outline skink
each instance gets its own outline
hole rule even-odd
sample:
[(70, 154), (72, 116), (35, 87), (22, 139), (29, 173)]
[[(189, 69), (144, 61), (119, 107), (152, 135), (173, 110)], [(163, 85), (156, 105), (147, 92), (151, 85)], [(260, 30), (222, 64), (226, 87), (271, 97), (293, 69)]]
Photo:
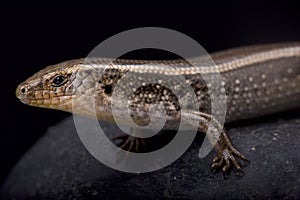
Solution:
[[(235, 157), (247, 160), (245, 156), (234, 148), (220, 123), (211, 116), (211, 102), (209, 89), (201, 75), (207, 75), (220, 73), (221, 77), (219, 92), (226, 94), (226, 103), (227, 109), (225, 123), (229, 122), (256, 117), (299, 107), (300, 103), (300, 43), (290, 43), (270, 44), (236, 48), (214, 53), (210, 55), (215, 64), (207, 67), (201, 65), (201, 58), (192, 58), (193, 66), (184, 60), (159, 60), (155, 61), (94, 58), (72, 60), (50, 66), (38, 72), (17, 87), (16, 95), (22, 102), (29, 105), (66, 111), (86, 116), (93, 116), (94, 114), (87, 102), (89, 97), (95, 94), (95, 105), (96, 115), (99, 120), (114, 122), (111, 105), (113, 94), (118, 83), (129, 73), (133, 76), (133, 81), (122, 82), (124, 88), (133, 88), (133, 82), (141, 77), (156, 77), (161, 76), (165, 78), (176, 79), (177, 76), (183, 76), (188, 84), (192, 87), (200, 109), (190, 113), (200, 116), (199, 131), (207, 132), (207, 122), (215, 120), (216, 127), (222, 129), (214, 147), (218, 155), (213, 161), (212, 169), (221, 169), (224, 173), (229, 170), (231, 163), (238, 170), (243, 172)], [(165, 129), (177, 129), (180, 122), (180, 106), (177, 99), (172, 90), (156, 82), (141, 85), (134, 91), (126, 103), (131, 111), (131, 117), (137, 124), (142, 125), (149, 123), (148, 111), (151, 103), (159, 104), (164, 106), (168, 119)], [(127, 115), (127, 110), (119, 110), (121, 114)], [(72, 107), (74, 101), (80, 106)]]

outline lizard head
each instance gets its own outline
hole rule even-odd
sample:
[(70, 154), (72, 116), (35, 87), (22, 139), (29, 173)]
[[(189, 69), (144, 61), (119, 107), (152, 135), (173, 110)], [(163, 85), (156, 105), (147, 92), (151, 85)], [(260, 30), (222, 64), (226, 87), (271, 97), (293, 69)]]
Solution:
[(61, 110), (68, 111), (72, 108), (72, 100), (73, 88), (72, 79), (74, 79), (75, 71), (74, 66), (83, 62), (83, 60), (73, 60), (49, 66), (36, 73), (18, 86), (16, 90), (16, 96), (24, 103), (33, 106), (49, 108)]
[(112, 69), (106, 69), (110, 61), (104, 60), (106, 59), (101, 60), (101, 64), (98, 63), (98, 68), (93, 67), (89, 64), (85, 64), (86, 59), (78, 59), (64, 62), (49, 66), (36, 73), (18, 86), (16, 90), (16, 96), (24, 103), (28, 105), (66, 111), (81, 115), (94, 117), (95, 112), (92, 106), (93, 97), (97, 96), (97, 102), (99, 108), (104, 109), (97, 113), (97, 118), (110, 118), (110, 105), (113, 88), (122, 74), (120, 72)]

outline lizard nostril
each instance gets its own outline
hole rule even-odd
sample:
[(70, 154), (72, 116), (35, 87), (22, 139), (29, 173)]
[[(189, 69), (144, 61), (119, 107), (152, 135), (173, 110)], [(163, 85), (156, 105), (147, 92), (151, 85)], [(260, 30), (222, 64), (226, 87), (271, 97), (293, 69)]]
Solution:
[(28, 96), (30, 89), (29, 91), (30, 87), (29, 89), (28, 86), (19, 85), (16, 90), (16, 97), (22, 101), (20, 102), (26, 103), (24, 104), (28, 104), (29, 102), (29, 100), (27, 96)]
[(27, 88), (23, 86), (22, 88), (21, 86), (20, 92), (21, 94), (25, 94), (27, 92)]

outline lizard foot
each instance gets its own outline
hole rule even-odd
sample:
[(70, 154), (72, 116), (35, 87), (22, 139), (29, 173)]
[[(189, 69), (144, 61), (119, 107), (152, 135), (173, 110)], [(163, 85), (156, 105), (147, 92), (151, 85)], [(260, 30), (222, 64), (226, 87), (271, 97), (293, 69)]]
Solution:
[(140, 148), (140, 143), (142, 146), (146, 146), (145, 145), (144, 139), (139, 137), (135, 137), (125, 134), (120, 134), (122, 135), (118, 135), (113, 138), (114, 141), (121, 139), (123, 141), (117, 146), (122, 149), (126, 149), (126, 151), (132, 151), (134, 149), (135, 152), (138, 152)]
[(232, 146), (232, 145), (228, 137), (225, 132), (223, 132), (220, 137), (217, 143), (214, 147), (218, 154), (213, 160), (213, 162), (211, 168), (212, 173), (214, 173), (219, 170), (221, 169), (223, 173), (223, 174), (225, 178), (226, 173), (230, 171), (231, 166), (231, 162), (236, 170), (236, 174), (238, 176), (243, 176), (244, 174), (242, 168), (235, 158), (235, 156), (249, 163), (251, 162), (245, 157), (245, 156)]

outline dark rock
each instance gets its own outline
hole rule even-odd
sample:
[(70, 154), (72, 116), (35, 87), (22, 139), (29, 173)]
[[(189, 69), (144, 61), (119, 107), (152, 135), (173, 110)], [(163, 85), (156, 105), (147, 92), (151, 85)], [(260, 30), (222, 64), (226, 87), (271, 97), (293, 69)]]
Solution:
[(251, 160), (251, 164), (244, 168), (245, 175), (241, 177), (235, 176), (233, 171), (225, 180), (220, 172), (214, 176), (210, 172), (210, 164), (216, 152), (212, 152), (203, 159), (198, 159), (199, 139), (196, 140), (185, 154), (169, 166), (154, 172), (135, 174), (120, 172), (110, 168), (102, 164), (89, 154), (79, 139), (75, 129), (73, 119), (69, 118), (54, 127), (49, 128), (48, 133), (35, 144), (24, 156), (15, 167), (1, 189), (1, 198), (6, 199), (104, 199), (108, 198), (119, 199), (157, 199), (162, 198), (203, 199), (212, 198), (219, 199), (223, 198), (236, 199), (300, 199), (300, 181), (299, 177), (300, 167), (300, 113), (287, 113), (283, 118), (279, 115), (233, 124), (228, 131), (235, 146)]

